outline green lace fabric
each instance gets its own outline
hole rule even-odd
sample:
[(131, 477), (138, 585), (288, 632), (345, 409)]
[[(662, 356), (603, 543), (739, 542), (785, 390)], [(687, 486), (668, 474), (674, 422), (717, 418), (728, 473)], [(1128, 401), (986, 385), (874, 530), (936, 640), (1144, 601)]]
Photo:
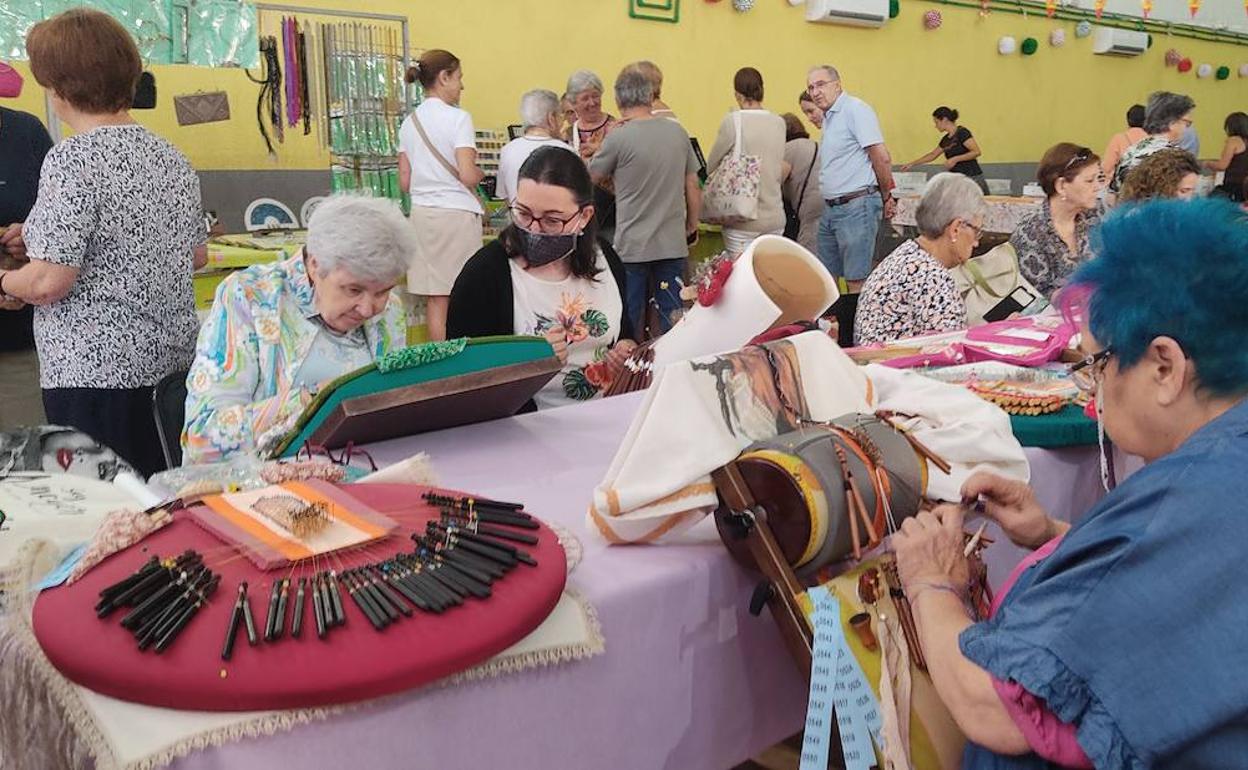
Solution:
[(375, 361), (377, 370), (384, 374), (390, 373), (428, 364), (455, 356), (462, 352), (467, 344), (467, 337), (452, 340), (422, 343), (388, 353)]

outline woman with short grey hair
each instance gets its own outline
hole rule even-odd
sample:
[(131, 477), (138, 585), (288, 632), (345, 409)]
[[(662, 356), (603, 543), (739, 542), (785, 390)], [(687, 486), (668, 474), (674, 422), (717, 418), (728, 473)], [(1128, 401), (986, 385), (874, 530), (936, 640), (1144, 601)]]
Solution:
[(980, 238), (986, 206), (981, 190), (973, 180), (961, 174), (945, 172), (933, 177), (927, 185), (916, 213), (919, 236), (902, 244), (871, 273), (863, 287), (854, 324), (855, 343), (859, 345), (877, 344), (927, 333), (963, 329), (967, 324), (966, 306), (949, 271), (968, 261)]
[(511, 204), (516, 197), (520, 168), (533, 152), (546, 145), (562, 148), (571, 152), (573, 148), (558, 138), (561, 121), (560, 99), (552, 90), (536, 89), (524, 93), (520, 103), (520, 112), (523, 128), (522, 135), (509, 142), (500, 153), (499, 166), (494, 196)]
[(1145, 158), (1163, 149), (1179, 147), (1178, 142), (1185, 132), (1193, 123), (1191, 114), (1196, 106), (1194, 100), (1186, 95), (1162, 91), (1158, 91), (1149, 96), (1142, 128), (1148, 135), (1125, 151), (1115, 168), (1109, 187), (1112, 193), (1117, 194), (1129, 173)]
[(388, 200), (340, 194), (320, 203), (310, 219), (307, 246), (285, 261), (254, 266), (230, 275), (217, 290), (213, 308), (200, 331), (195, 358), (187, 380), (186, 418), (182, 441), (186, 463), (215, 462), (240, 453), (264, 454), (281, 440), (323, 385), (406, 344), (406, 327), (402, 302), (392, 291), (406, 271), (416, 245), (412, 228), (396, 204)]
[(577, 119), (572, 128), (570, 137), (573, 148), (587, 161), (596, 154), (606, 136), (618, 125), (618, 120), (602, 110), (603, 83), (596, 74), (588, 70), (578, 70), (570, 76), (567, 85), (567, 93), (576, 112)]
[[(603, 83), (596, 74), (588, 70), (578, 70), (568, 79), (567, 92), (576, 114), (576, 119), (569, 132), (569, 141), (573, 149), (588, 163), (596, 156), (607, 136), (621, 124), (617, 119), (602, 110)], [(613, 181), (609, 178), (595, 181), (594, 203), (600, 233), (608, 240), (613, 238), (616, 221), (616, 204)]]

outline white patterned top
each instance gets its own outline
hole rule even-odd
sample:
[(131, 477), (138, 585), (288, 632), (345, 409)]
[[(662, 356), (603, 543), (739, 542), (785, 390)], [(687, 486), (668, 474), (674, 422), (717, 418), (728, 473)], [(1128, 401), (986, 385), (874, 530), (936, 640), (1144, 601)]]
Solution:
[(198, 329), (192, 285), (192, 252), (206, 240), (198, 178), (185, 157), (170, 144), (139, 125), (103, 126), (63, 140), (48, 153), (42, 169), (37, 200), (22, 230), (30, 258), (79, 269), (78, 275), (66, 298), (36, 309), (34, 327), (43, 387), (135, 388), (154, 385), (165, 374), (190, 368)]

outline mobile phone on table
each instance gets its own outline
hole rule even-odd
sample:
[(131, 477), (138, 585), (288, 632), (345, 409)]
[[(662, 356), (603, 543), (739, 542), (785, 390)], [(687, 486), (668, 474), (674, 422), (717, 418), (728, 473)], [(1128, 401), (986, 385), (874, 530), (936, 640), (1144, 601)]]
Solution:
[(1022, 311), (1036, 299), (1035, 295), (1024, 287), (1020, 286), (1015, 288), (1012, 292), (993, 307), (984, 313), (984, 320), (990, 323), (1007, 319), (1014, 314)]

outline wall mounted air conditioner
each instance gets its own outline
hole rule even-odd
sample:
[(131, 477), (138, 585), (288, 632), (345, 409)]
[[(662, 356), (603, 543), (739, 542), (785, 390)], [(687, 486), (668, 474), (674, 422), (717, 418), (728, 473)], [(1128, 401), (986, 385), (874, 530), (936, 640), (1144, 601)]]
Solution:
[(881, 27), (889, 17), (889, 0), (806, 0), (806, 20), (812, 22), (869, 27)]
[(1141, 55), (1148, 49), (1148, 36), (1145, 32), (1104, 27), (1098, 27), (1095, 31), (1093, 42), (1093, 53), (1100, 55), (1123, 56), (1136, 56)]

